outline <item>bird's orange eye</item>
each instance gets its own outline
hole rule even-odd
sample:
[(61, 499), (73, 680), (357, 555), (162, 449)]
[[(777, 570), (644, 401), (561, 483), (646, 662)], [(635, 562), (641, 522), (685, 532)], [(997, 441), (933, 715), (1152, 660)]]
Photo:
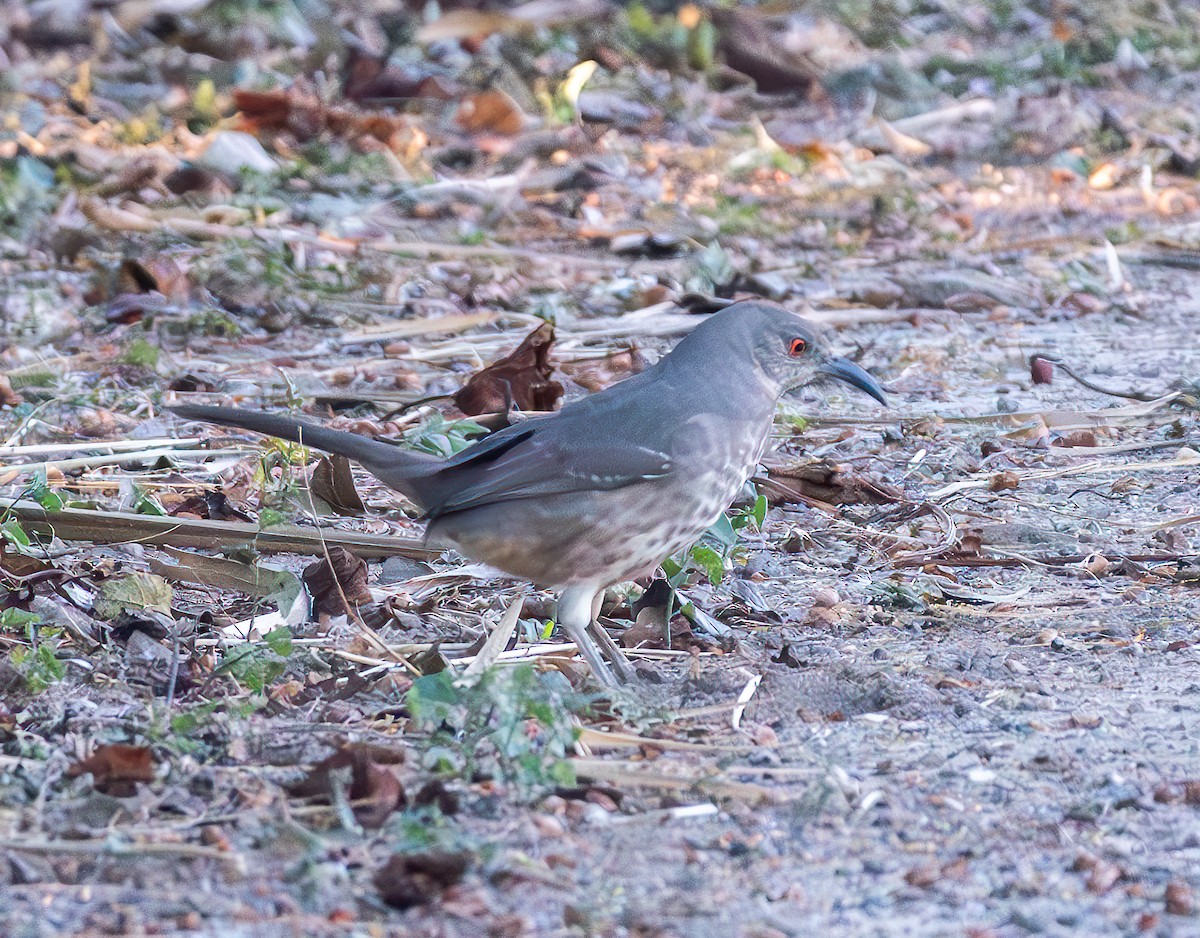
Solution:
[(795, 338), (791, 340), (789, 347), (789, 354), (792, 356), (798, 356), (804, 353), (808, 347), (808, 343), (803, 338)]

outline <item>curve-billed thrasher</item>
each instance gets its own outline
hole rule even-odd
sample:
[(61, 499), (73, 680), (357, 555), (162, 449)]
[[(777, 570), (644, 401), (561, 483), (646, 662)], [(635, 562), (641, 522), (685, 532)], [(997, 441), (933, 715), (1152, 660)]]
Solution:
[[(709, 316), (655, 366), (608, 389), (567, 405), (559, 413), (532, 417), (499, 431), (448, 459), (413, 453), (391, 444), (281, 416), (236, 409), (187, 405), (173, 408), (179, 416), (230, 425), (290, 440), (355, 459), (382, 481), (405, 495), (425, 513), (429, 541), (543, 586), (561, 588), (557, 618), (602, 683), (617, 682), (590, 634), (598, 598), (607, 586), (648, 573), (670, 555), (688, 546), (714, 523), (755, 470), (769, 438), (776, 402), (787, 391), (827, 378), (843, 380), (883, 402), (883, 391), (872, 377), (852, 362), (827, 355), (813, 327), (776, 304), (748, 299)], [(633, 673), (628, 661), (599, 625), (591, 630), (624, 681)]]

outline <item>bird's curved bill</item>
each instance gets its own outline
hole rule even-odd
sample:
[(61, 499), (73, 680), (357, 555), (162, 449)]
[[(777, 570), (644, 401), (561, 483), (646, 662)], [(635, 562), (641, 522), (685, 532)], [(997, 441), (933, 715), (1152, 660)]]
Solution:
[(865, 392), (882, 404), (887, 405), (883, 389), (871, 375), (856, 364), (844, 358), (830, 358), (820, 365), (820, 372), (825, 376), (843, 381)]

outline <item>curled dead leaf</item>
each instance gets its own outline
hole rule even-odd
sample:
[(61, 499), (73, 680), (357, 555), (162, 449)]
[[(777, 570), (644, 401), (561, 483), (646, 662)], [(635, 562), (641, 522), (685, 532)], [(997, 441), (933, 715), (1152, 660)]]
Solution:
[(628, 376), (640, 373), (648, 366), (646, 360), (639, 349), (635, 347), (614, 352), (602, 359), (584, 362), (564, 369), (575, 383), (589, 391), (596, 392)]
[(0, 374), (0, 405), (5, 406), (16, 407), (24, 402), (24, 398), (13, 389), (10, 379), (5, 375)]
[(1196, 902), (1194, 891), (1188, 883), (1179, 879), (1171, 881), (1166, 887), (1164, 894), (1165, 911), (1171, 915), (1188, 916), (1195, 914)]
[(355, 488), (349, 461), (344, 455), (329, 455), (320, 458), (313, 472), (311, 486), (313, 494), (328, 503), (337, 513), (345, 515), (360, 515), (365, 513), (365, 507)]
[(313, 598), (316, 612), (331, 615), (342, 615), (348, 612), (346, 603), (355, 604), (370, 602), (371, 596), (367, 583), (367, 563), (343, 547), (337, 545), (328, 547), (328, 559), (322, 558), (307, 566), (302, 573), (302, 579), (309, 593)]
[(555, 409), (562, 397), (563, 385), (551, 378), (553, 370), (549, 358), (554, 339), (554, 327), (549, 323), (542, 323), (526, 337), (512, 353), (496, 361), (471, 377), (453, 397), (455, 405), (466, 415), (502, 412), (514, 407), (523, 411), (547, 411)]
[(1031, 377), (1033, 384), (1038, 385), (1048, 385), (1052, 383), (1054, 370), (1052, 362), (1040, 356), (1035, 355), (1031, 359), (1030, 365)]

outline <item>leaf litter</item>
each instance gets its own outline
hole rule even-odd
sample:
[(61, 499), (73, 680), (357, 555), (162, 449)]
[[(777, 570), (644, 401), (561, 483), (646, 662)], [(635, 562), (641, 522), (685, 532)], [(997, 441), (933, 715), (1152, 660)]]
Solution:
[[(47, 3), (0, 12), (0, 256), (2, 555), (0, 630), (1, 915), (13, 933), (345, 931), (700, 934), (972, 932), (1172, 933), (1194, 916), (1196, 877), (1186, 858), (1199, 766), (1187, 745), (1198, 619), (1196, 245), (1196, 13), (1187, 5), (978, 4), (960, 12), (898, 4), (820, 4), (807, 10), (533, 3), (493, 10), (389, 11), (203, 0), (88, 8), (89, 20)], [(296, 448), (163, 418), (169, 398), (303, 410), (344, 427), (449, 455), (492, 427), (608, 385), (656, 358), (706, 310), (757, 293), (808, 312), (889, 386), (893, 407), (869, 412), (834, 388), (807, 392), (784, 408), (760, 490), (694, 549), (670, 561), (652, 604), (634, 587), (609, 592), (600, 616), (648, 675), (635, 696), (591, 698), (572, 644), (556, 640), (549, 597), (422, 547), (412, 509), (359, 471)]]

